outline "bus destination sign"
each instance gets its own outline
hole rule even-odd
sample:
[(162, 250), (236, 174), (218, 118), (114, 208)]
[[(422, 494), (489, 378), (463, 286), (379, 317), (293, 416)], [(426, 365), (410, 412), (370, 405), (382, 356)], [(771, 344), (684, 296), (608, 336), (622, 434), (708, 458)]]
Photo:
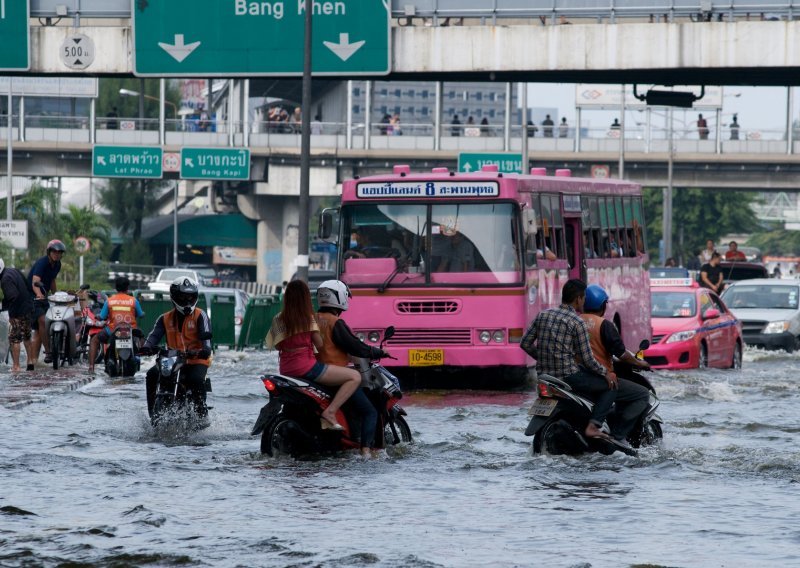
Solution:
[(356, 198), (437, 198), (466, 197), (470, 198), (481, 197), (495, 197), (499, 195), (499, 183), (494, 181), (470, 182), (446, 181), (414, 182), (405, 181), (401, 182), (384, 182), (362, 183), (357, 184)]

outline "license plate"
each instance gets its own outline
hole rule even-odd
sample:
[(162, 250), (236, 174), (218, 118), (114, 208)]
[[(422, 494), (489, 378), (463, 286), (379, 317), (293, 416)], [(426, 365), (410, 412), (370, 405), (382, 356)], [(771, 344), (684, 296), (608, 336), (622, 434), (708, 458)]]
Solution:
[(550, 416), (557, 405), (558, 401), (554, 399), (547, 399), (537, 398), (529, 410), (528, 414), (535, 416)]
[(132, 347), (132, 340), (130, 339), (117, 339), (115, 343), (117, 349), (131, 349)]
[(410, 349), (408, 352), (409, 366), (440, 366), (444, 364), (444, 349)]

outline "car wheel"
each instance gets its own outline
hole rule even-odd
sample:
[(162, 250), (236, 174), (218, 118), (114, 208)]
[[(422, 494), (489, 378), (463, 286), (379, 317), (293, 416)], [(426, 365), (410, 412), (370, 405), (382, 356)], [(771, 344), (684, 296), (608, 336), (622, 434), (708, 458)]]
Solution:
[(742, 344), (737, 341), (736, 343), (732, 360), (731, 369), (738, 370), (742, 368)]
[(699, 369), (706, 369), (708, 366), (708, 354), (706, 344), (702, 343), (700, 347), (700, 351), (699, 355), (698, 366)]

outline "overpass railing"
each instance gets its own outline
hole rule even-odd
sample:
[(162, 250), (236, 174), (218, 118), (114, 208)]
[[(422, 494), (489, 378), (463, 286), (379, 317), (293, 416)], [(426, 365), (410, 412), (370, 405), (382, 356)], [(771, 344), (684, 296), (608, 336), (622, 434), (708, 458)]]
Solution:
[[(108, 129), (100, 118), (92, 143), (88, 119), (84, 117), (27, 117), (21, 129), (16, 118), (11, 140), (57, 146), (61, 144), (160, 145), (156, 121), (133, 121), (134, 129)], [(311, 137), (312, 149), (336, 152), (344, 150), (413, 150), (427, 152), (435, 150), (436, 136), (435, 125), (428, 123), (402, 123), (399, 132), (385, 124), (372, 124), (367, 138), (364, 124), (353, 124), (348, 137), (346, 123), (328, 122), (318, 124)], [(721, 153), (796, 153), (798, 142), (789, 147), (786, 129), (731, 128), (727, 125), (718, 127), (710, 119), (707, 138), (702, 138), (696, 126), (689, 124), (673, 128), (672, 137), (676, 152)], [(186, 131), (178, 120), (168, 125), (165, 135), (165, 146), (225, 147), (276, 148), (300, 148), (300, 134), (290, 128), (272, 123), (252, 123), (245, 143), (244, 124), (218, 121), (211, 132)], [(622, 131), (611, 127), (581, 126), (578, 133), (572, 124), (564, 128), (557, 125), (546, 130), (542, 125), (528, 125), (528, 145), (531, 152), (618, 152)], [(512, 125), (507, 138), (502, 125), (442, 124), (438, 139), (438, 149), (448, 151), (521, 151), (522, 126)], [(666, 128), (627, 120), (624, 134), (626, 151), (641, 152), (665, 152), (670, 131)], [(7, 139), (6, 117), (0, 114), (0, 142)], [(791, 140), (800, 142), (800, 123), (795, 123)]]
[[(800, 0), (391, 0), (391, 15), (409, 24), (414, 17), (431, 19), (434, 25), (446, 25), (453, 23), (452, 18), (502, 19), (515, 18), (540, 18), (544, 24), (549, 20), (557, 22), (564, 18), (582, 18), (614, 21), (618, 18), (633, 18), (652, 17), (671, 21), (677, 18), (687, 18), (703, 20), (721, 17), (732, 19), (739, 17), (787, 17), (792, 18), (800, 12)], [(130, 18), (131, 0), (31, 0), (30, 5), (31, 16), (38, 18), (56, 18), (61, 16), (85, 18), (106, 18), (125, 19)]]

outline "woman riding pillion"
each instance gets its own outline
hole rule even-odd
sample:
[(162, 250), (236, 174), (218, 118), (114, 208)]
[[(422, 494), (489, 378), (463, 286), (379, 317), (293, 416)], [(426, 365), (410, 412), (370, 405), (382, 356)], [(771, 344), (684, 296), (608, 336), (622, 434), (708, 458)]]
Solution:
[[(198, 416), (203, 417), (207, 416), (205, 379), (211, 360), (212, 347), (211, 342), (212, 337), (210, 320), (204, 311), (196, 307), (199, 295), (197, 285), (191, 278), (179, 277), (172, 282), (169, 292), (174, 308), (159, 317), (139, 352), (143, 355), (155, 353), (162, 338), (166, 337), (166, 348), (189, 353), (185, 364), (181, 370), (181, 380), (192, 392), (193, 403)], [(158, 384), (159, 370), (154, 366), (147, 372), (146, 381), (148, 412), (152, 418)]]
[[(317, 295), (319, 310), (315, 317), (323, 340), (323, 345), (316, 356), (319, 361), (328, 365), (346, 367), (350, 362), (351, 356), (360, 358), (377, 359), (389, 355), (381, 349), (367, 345), (356, 337), (341, 317), (342, 312), (348, 309), (351, 296), (349, 288), (345, 283), (337, 280), (330, 280), (319, 284)], [(358, 388), (347, 403), (359, 417), (361, 422), (360, 433), (361, 453), (366, 456), (370, 455), (370, 451), (373, 447), (378, 415), (374, 406), (367, 397), (362, 388)]]
[(355, 370), (321, 363), (315, 358), (314, 349), (321, 350), (323, 346), (323, 340), (318, 326), (315, 320), (309, 288), (303, 280), (294, 280), (287, 285), (283, 299), (283, 310), (274, 317), (266, 339), (267, 348), (277, 348), (279, 352), (279, 370), (281, 374), (301, 378), (326, 386), (339, 387), (332, 401), (321, 414), (321, 429), (343, 430), (336, 418), (336, 413), (359, 387), (361, 380), (360, 374)]

